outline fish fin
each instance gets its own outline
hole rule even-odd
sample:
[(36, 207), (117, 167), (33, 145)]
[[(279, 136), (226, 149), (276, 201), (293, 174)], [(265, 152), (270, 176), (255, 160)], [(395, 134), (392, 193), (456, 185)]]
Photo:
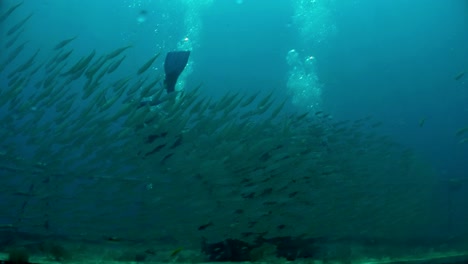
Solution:
[(191, 51), (174, 51), (167, 53), (165, 60), (164, 66), (165, 74), (165, 78), (164, 82), (167, 93), (175, 92), (175, 87), (178, 78), (184, 69), (188, 61), (189, 56)]

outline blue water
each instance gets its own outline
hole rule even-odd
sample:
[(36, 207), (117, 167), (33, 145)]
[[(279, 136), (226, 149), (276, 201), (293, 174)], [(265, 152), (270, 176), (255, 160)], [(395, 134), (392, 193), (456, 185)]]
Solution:
[[(468, 126), (468, 73), (459, 80), (453, 79), (461, 72), (468, 70), (468, 1), (397, 0), (391, 1), (359, 0), (274, 1), (270, 0), (179, 0), (115, 0), (26, 1), (0, 28), (5, 33), (13, 24), (33, 12), (33, 16), (24, 33), (31, 43), (18, 58), (25, 60), (38, 48), (45, 50), (66, 38), (79, 36), (73, 43), (74, 53), (70, 56), (75, 60), (95, 49), (99, 54), (130, 44), (125, 67), (118, 70), (121, 75), (135, 71), (150, 57), (157, 53), (180, 49), (191, 49), (190, 61), (178, 84), (179, 89), (190, 90), (202, 83), (201, 93), (218, 98), (230, 91), (253, 92), (275, 90), (278, 98), (287, 98), (288, 111), (325, 111), (334, 120), (354, 120), (370, 116), (383, 124), (376, 131), (408, 147), (431, 165), (440, 184), (436, 186), (434, 210), (443, 214), (450, 214), (450, 224), (434, 232), (455, 235), (458, 231), (467, 235), (468, 207), (468, 143), (459, 143), (467, 135), (456, 137), (456, 131)], [(16, 1), (7, 0), (0, 2), (0, 14)], [(455, 179), (461, 183), (461, 188), (451, 189), (448, 182)], [(161, 59), (152, 69), (158, 74), (162, 68)], [(297, 54), (297, 60), (288, 61), (288, 55)], [(47, 53), (40, 53), (40, 60), (49, 59)]]

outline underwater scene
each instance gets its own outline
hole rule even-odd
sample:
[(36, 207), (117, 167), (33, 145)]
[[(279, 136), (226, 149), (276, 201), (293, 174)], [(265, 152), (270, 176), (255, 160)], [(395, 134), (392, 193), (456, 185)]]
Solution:
[(217, 262), (302, 263), (468, 263), (468, 1), (461, 0), (131, 0), (0, 0), (0, 263), (213, 263)]

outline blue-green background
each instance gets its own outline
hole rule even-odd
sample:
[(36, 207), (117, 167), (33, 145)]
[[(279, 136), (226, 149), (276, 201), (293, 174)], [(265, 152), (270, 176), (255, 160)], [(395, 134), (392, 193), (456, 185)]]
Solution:
[[(74, 43), (74, 57), (78, 58), (93, 49), (104, 52), (129, 44), (135, 47), (128, 51), (129, 64), (122, 71), (136, 69), (153, 54), (176, 49), (187, 33), (187, 16), (194, 15), (200, 22), (196, 37), (193, 41), (191, 60), (193, 70), (186, 78), (185, 89), (190, 89), (201, 83), (203, 93), (219, 96), (229, 91), (250, 91), (274, 89), (289, 97), (287, 82), (291, 69), (286, 60), (287, 53), (292, 49), (314, 57), (317, 75), (322, 88), (323, 110), (337, 120), (362, 118), (370, 115), (383, 123), (379, 131), (410, 147), (433, 164), (441, 181), (457, 178), (466, 183), (456, 194), (458, 214), (466, 214), (468, 167), (468, 143), (458, 144), (461, 138), (455, 136), (456, 131), (468, 125), (468, 76), (456, 81), (455, 76), (468, 68), (468, 1), (460, 0), (437, 1), (433, 0), (355, 0), (315, 1), (330, 13), (319, 24), (333, 25), (336, 30), (325, 35), (323, 39), (305, 38), (300, 29), (306, 25), (293, 20), (299, 1), (275, 0), (215, 0), (194, 12), (198, 1), (146, 0), (137, 1), (91, 0), (38, 0), (25, 2), (22, 8), (11, 16), (18, 21), (33, 11), (33, 17), (27, 31), (28, 36), (34, 44), (27, 48), (34, 52), (35, 47), (47, 48), (68, 37), (78, 36)], [(14, 1), (4, 0), (0, 4), (2, 11)], [(10, 24), (0, 25), (0, 31), (9, 28)], [(144, 9), (144, 21), (137, 21)], [(289, 108), (301, 108), (290, 103)], [(25, 53), (24, 58), (28, 58), (30, 53)], [(424, 118), (424, 125), (419, 125)]]

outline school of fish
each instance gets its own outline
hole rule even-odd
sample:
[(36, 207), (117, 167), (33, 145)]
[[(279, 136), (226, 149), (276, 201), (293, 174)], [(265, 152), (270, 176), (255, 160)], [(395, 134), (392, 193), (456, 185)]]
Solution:
[[(303, 237), (338, 237), (367, 236), (401, 239), (425, 234), (431, 214), (431, 198), (435, 182), (432, 170), (409, 150), (376, 132), (381, 123), (368, 118), (351, 121), (335, 121), (325, 113), (296, 113), (286, 110), (287, 100), (277, 100), (274, 92), (267, 90), (244, 94), (232, 91), (217, 99), (203, 94), (203, 86), (190, 87), (183, 93), (166, 94), (161, 85), (162, 76), (151, 67), (158, 62), (159, 54), (151, 55), (136, 69), (117, 75), (128, 60), (131, 44), (102, 54), (92, 50), (76, 59), (73, 44), (80, 36), (68, 36), (48, 50), (36, 48), (25, 32), (36, 14), (31, 14), (18, 21), (12, 20), (12, 16), (23, 5), (19, 2), (0, 15), (0, 23), (5, 25), (6, 30), (1, 37), (0, 74), (0, 186), (3, 206), (8, 209), (3, 215), (7, 221), (1, 227), (24, 232), (65, 235), (73, 238), (99, 239), (110, 237), (132, 240), (175, 241), (198, 246), (202, 238), (212, 241), (234, 238), (247, 241), (262, 237), (292, 236)], [(147, 106), (139, 107), (141, 100), (150, 96), (162, 103), (155, 107)]]

